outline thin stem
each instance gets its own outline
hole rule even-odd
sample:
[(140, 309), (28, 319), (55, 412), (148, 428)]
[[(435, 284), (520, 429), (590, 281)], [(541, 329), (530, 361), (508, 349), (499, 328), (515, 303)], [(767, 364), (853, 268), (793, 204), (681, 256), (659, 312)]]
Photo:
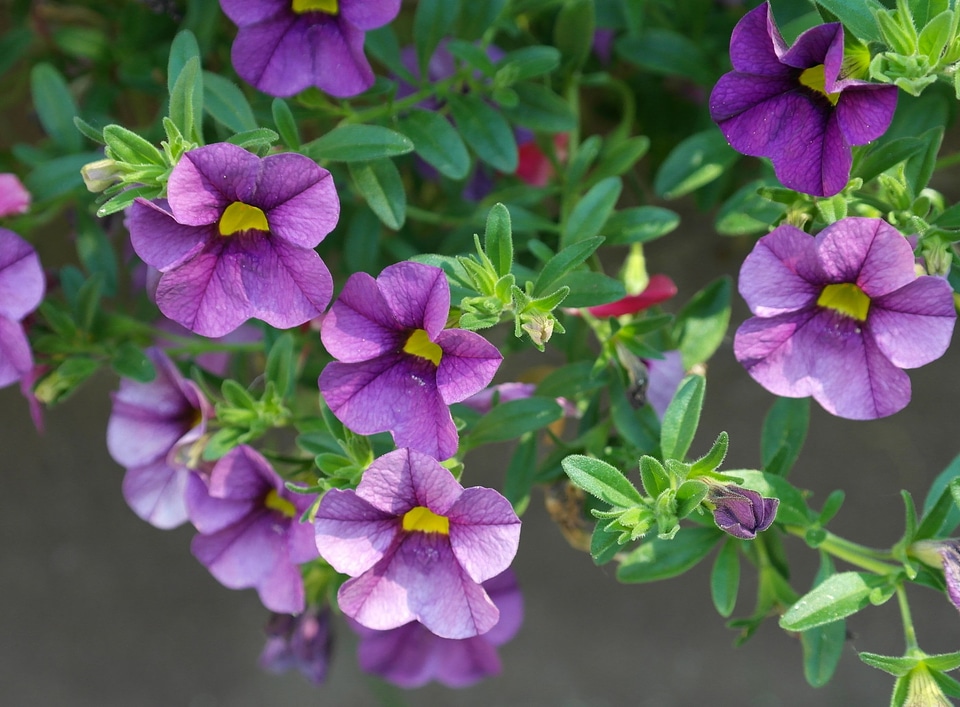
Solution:
[(896, 590), (898, 602), (901, 614), (904, 630), (905, 641), (908, 655), (912, 651), (919, 650), (919, 647), (906, 594), (905, 588), (902, 583), (898, 583)]
[(955, 153), (939, 158), (935, 163), (935, 171), (938, 171), (944, 168), (950, 167), (960, 163), (960, 152), (955, 152)]
[[(891, 558), (890, 553), (855, 543), (826, 531), (826, 537), (816, 548), (860, 568), (882, 575), (888, 575), (899, 572), (901, 568), (886, 561)], [(799, 526), (786, 526), (787, 532), (798, 537), (805, 537), (806, 529)]]

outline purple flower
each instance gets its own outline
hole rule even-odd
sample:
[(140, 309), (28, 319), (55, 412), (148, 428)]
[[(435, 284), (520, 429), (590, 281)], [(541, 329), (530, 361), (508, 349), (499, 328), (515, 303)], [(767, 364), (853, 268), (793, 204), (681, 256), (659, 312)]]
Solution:
[(343, 613), (373, 630), (391, 630), (415, 620), (440, 637), (458, 639), (484, 634), (497, 624), (500, 612), (480, 584), (504, 571), (510, 565), (518, 546), (521, 522), (508, 501), (495, 490), (479, 487), (464, 489), (444, 467), (431, 457), (409, 449), (400, 449), (376, 459), (366, 470), (356, 490), (332, 490), (323, 496), (315, 515), (316, 543), (322, 557), (340, 572), (353, 577), (339, 589), (338, 602)]
[(14, 232), (0, 228), (0, 388), (16, 382), (33, 369), (33, 358), (25, 332), (21, 323), (23, 319), (37, 308), (43, 297), (45, 289), (45, 279), (39, 259), (33, 247)]
[(253, 316), (279, 328), (298, 326), (321, 313), (332, 296), (332, 277), (314, 249), (335, 226), (339, 216), (339, 201), (330, 173), (305, 156), (291, 153), (273, 154), (262, 159), (232, 144), (218, 143), (186, 152), (169, 176), (167, 200), (154, 203), (139, 199), (132, 205), (127, 220), (134, 249), (143, 260), (163, 273), (156, 292), (156, 303), (165, 315), (196, 333), (210, 337), (223, 336)]
[(739, 290), (755, 316), (742, 324), (736, 334), (733, 352), (754, 379), (775, 394), (787, 397), (813, 396), (829, 413), (852, 419), (871, 419), (896, 413), (910, 401), (910, 378), (900, 369), (919, 367), (941, 356), (948, 347), (956, 319), (951, 288), (944, 279), (916, 275), (912, 250), (907, 240), (890, 225), (879, 219), (850, 217), (830, 225), (814, 238), (786, 223), (759, 240), (741, 268)]
[(678, 350), (663, 351), (663, 359), (643, 359), (648, 371), (648, 379), (645, 394), (646, 400), (656, 412), (658, 418), (662, 420), (668, 407), (686, 373), (681, 354)]
[(123, 483), (123, 494), (128, 504), (140, 518), (161, 529), (169, 529), (180, 525), (187, 520), (185, 494), (188, 480), (192, 473), (177, 457), (179, 451), (200, 439), (205, 431), (207, 421), (213, 414), (212, 407), (194, 382), (185, 379), (177, 368), (161, 350), (152, 348), (145, 352), (155, 367), (156, 377), (146, 384), (125, 378), (113, 398), (113, 406), (107, 429), (107, 447), (113, 459), (127, 469)]
[(199, 531), (191, 543), (191, 552), (224, 585), (233, 589), (255, 587), (265, 607), (277, 613), (298, 614), (305, 609), (304, 587), (299, 565), (316, 558), (317, 551), (313, 541), (313, 528), (307, 523), (300, 523), (301, 514), (312, 504), (314, 498), (288, 491), (282, 479), (258, 452), (246, 445), (232, 450), (215, 464), (205, 484), (199, 475), (192, 476), (187, 489), (187, 506), (190, 519)]
[(945, 539), (943, 540), (924, 540), (916, 542), (910, 547), (910, 552), (923, 562), (943, 570), (946, 583), (947, 596), (956, 608), (960, 611), (960, 542), (956, 539)]
[(399, 10), (401, 0), (219, 0), (223, 11), (238, 27), (231, 54), (233, 67), (244, 80), (269, 95), (287, 97), (313, 86), (335, 97), (352, 96), (363, 92), (374, 83), (374, 74), (363, 52), (365, 32), (387, 24), (395, 18)]
[(359, 635), (358, 660), (361, 668), (403, 688), (417, 688), (433, 680), (452, 688), (461, 688), (471, 685), (488, 676), (499, 674), (503, 668), (496, 647), (512, 639), (521, 626), (523, 617), (523, 600), (514, 574), (510, 569), (483, 583), (483, 587), (500, 612), (500, 619), (494, 627), (482, 635), (463, 639), (450, 639), (437, 636), (415, 621), (387, 631), (376, 631), (351, 621), (351, 626)]
[(737, 538), (751, 540), (755, 538), (756, 534), (767, 529), (775, 519), (780, 499), (763, 497), (758, 492), (731, 484), (712, 484), (707, 499), (715, 505), (714, 518), (718, 527)]
[(413, 262), (403, 262), (385, 268), (376, 280), (365, 273), (354, 273), (321, 324), (321, 338), (328, 352), (337, 360), (324, 367), (318, 383), (327, 405), (348, 428), (363, 436), (390, 430), (398, 447), (410, 447), (442, 460), (454, 456), (458, 447), (458, 434), (447, 405), (459, 402), (483, 389), (492, 379), (502, 358), (498, 350), (480, 335), (460, 329), (444, 329), (450, 306), (450, 289), (442, 269)]
[(768, 2), (745, 14), (731, 35), (730, 52), (734, 70), (720, 78), (710, 96), (710, 113), (733, 148), (747, 155), (771, 158), (778, 178), (788, 188), (818, 196), (833, 196), (847, 185), (852, 163), (851, 145), (863, 145), (881, 136), (890, 124), (896, 104), (897, 87), (875, 84), (843, 76), (844, 33), (840, 23), (829, 23), (812, 28), (799, 36), (792, 47), (787, 48), (776, 26)]
[(321, 684), (325, 679), (327, 674), (332, 644), (332, 636), (330, 622), (330, 611), (328, 607), (309, 606), (298, 616), (273, 613), (265, 629), (268, 637), (259, 659), (259, 664), (263, 669), (273, 673), (281, 673), (295, 668), (314, 684)]

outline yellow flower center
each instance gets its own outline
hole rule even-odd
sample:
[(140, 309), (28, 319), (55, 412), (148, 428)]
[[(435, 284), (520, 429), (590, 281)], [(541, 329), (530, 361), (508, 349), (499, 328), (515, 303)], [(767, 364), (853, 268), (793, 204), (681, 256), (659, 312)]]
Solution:
[(416, 329), (409, 337), (403, 347), (403, 351), (409, 354), (431, 361), (434, 365), (439, 366), (443, 353), (441, 347), (430, 340), (429, 336), (425, 330), (421, 329)]
[(292, 12), (299, 14), (316, 11), (323, 12), (327, 14), (338, 15), (338, 0), (292, 0)]
[(822, 291), (817, 301), (818, 305), (838, 312), (861, 322), (866, 321), (870, 306), (870, 298), (856, 285), (852, 283), (828, 284)]
[(270, 509), (278, 511), (286, 517), (291, 518), (297, 516), (297, 511), (294, 505), (289, 501), (281, 497), (275, 489), (271, 489), (268, 493), (264, 500), (264, 506)]
[(257, 230), (269, 233), (269, 226), (264, 212), (259, 208), (240, 202), (233, 202), (224, 210), (219, 222), (219, 231), (221, 236), (230, 236), (242, 231), (251, 230)]
[(403, 515), (402, 526), (405, 531), (416, 531), (428, 533), (441, 533), (449, 536), (449, 520), (447, 517), (438, 515), (432, 512), (429, 508), (422, 506), (416, 506)]
[(828, 93), (825, 88), (825, 66), (821, 64), (804, 70), (799, 77), (800, 84), (813, 90), (826, 97), (832, 105), (836, 105), (839, 99), (840, 93)]

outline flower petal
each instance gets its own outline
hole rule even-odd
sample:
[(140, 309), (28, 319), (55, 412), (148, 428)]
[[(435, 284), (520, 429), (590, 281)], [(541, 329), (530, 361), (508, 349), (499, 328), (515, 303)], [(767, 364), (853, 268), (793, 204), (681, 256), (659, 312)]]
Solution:
[(0, 315), (0, 387), (8, 385), (19, 380), (33, 368), (33, 356), (27, 338), (21, 324)]
[(447, 513), (450, 520), (450, 543), (457, 560), (471, 578), (477, 582), (482, 582), (495, 576), (507, 569), (515, 557), (519, 542), (521, 523), (508, 500), (495, 490), (481, 487), (472, 487), (465, 490)]
[(765, 2), (742, 17), (733, 30), (730, 42), (730, 54), (733, 67), (738, 71), (762, 75), (778, 75), (787, 71), (779, 57), (786, 49), (774, 19), (769, 3)]
[(337, 300), (321, 323), (321, 340), (329, 353), (343, 363), (366, 361), (389, 352), (401, 349), (404, 344), (402, 327), (391, 313), (376, 281), (369, 274), (360, 272), (350, 276)]
[(307, 21), (291, 12), (272, 14), (255, 24), (240, 26), (231, 49), (231, 61), (238, 75), (247, 82), (269, 95), (281, 97), (291, 96), (307, 88), (313, 83), (314, 63), (309, 40), (310, 26)]
[(373, 85), (375, 76), (363, 52), (364, 32), (345, 21), (333, 21), (312, 25), (308, 34), (314, 60), (312, 82), (322, 91), (336, 97), (350, 97), (363, 92)]
[(880, 350), (896, 366), (902, 368), (915, 368), (926, 364), (942, 356), (949, 346), (956, 320), (952, 289), (946, 281), (932, 276), (923, 276), (896, 291), (873, 300), (866, 326)]
[(357, 495), (378, 509), (394, 516), (400, 516), (416, 506), (425, 506), (438, 515), (446, 515), (463, 492), (463, 488), (448, 470), (440, 465), (435, 458), (404, 447), (377, 458), (365, 472), (356, 490)]
[(497, 348), (480, 335), (469, 331), (451, 329), (440, 331), (434, 341), (444, 350), (436, 375), (437, 388), (444, 402), (449, 405), (461, 401), (482, 390), (491, 382), (502, 361), (502, 355)]
[(188, 518), (185, 496), (187, 484), (192, 472), (185, 468), (174, 468), (168, 465), (163, 458), (145, 465), (128, 469), (124, 477), (122, 487), (123, 495), (127, 503), (138, 516), (155, 527), (162, 529), (171, 529), (184, 523)]
[(881, 219), (850, 217), (830, 225), (817, 236), (817, 250), (827, 281), (832, 283), (853, 282), (872, 298), (892, 292), (916, 280), (913, 252), (908, 242), (897, 230)]
[(823, 275), (816, 257), (816, 240), (793, 225), (783, 224), (759, 240), (742, 265), (739, 277), (739, 292), (755, 315), (766, 317), (800, 309), (815, 303), (822, 288)]
[(207, 242), (215, 240), (217, 235), (214, 226), (198, 227), (180, 224), (174, 218), (165, 208), (168, 204), (163, 199), (155, 203), (138, 198), (128, 209), (126, 223), (134, 250), (145, 263), (163, 272), (175, 267), (190, 259), (202, 251)]
[(259, 157), (236, 145), (223, 142), (209, 145), (186, 152), (170, 174), (167, 190), (171, 213), (179, 223), (192, 226), (217, 225), (227, 206), (236, 201), (250, 204), (256, 190), (261, 161)]
[(293, 245), (311, 249), (317, 246), (337, 224), (340, 210), (339, 200), (331, 174), (306, 156), (294, 153), (282, 153), (265, 157), (261, 162), (256, 191), (251, 204), (263, 210), (266, 214), (271, 234)]
[(434, 341), (445, 325), (450, 307), (450, 291), (443, 269), (414, 262), (405, 261), (386, 267), (377, 278), (377, 283), (387, 305), (396, 318), (401, 327), (409, 329), (424, 329), (429, 336), (430, 340)]
[(340, 0), (340, 14), (345, 20), (358, 29), (366, 31), (378, 28), (392, 21), (398, 14), (400, 7), (400, 0)]
[(851, 145), (864, 145), (878, 138), (885, 133), (891, 122), (896, 108), (898, 93), (897, 87), (872, 84), (858, 85), (844, 87), (836, 106), (837, 117), (846, 142)]
[(321, 556), (339, 572), (353, 576), (360, 575), (375, 566), (394, 543), (400, 531), (400, 523), (394, 514), (379, 509), (352, 491), (333, 489), (324, 495), (316, 512), (314, 521), (315, 543)]
[(35, 310), (42, 300), (45, 289), (45, 277), (38, 257), (33, 247), (17, 234), (4, 228), (0, 228), (0, 315), (14, 321), (22, 320), (26, 315)]

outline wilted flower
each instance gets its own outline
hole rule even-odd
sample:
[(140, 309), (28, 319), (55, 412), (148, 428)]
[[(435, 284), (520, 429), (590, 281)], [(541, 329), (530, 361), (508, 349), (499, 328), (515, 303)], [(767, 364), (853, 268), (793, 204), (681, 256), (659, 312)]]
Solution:
[(806, 30), (788, 49), (781, 36), (768, 3), (764, 3), (741, 18), (731, 36), (730, 53), (734, 70), (720, 78), (710, 97), (710, 113), (733, 148), (747, 155), (771, 158), (778, 178), (786, 187), (813, 195), (830, 196), (840, 192), (848, 183), (852, 163), (851, 145), (862, 145), (880, 137), (891, 123), (899, 90), (894, 86), (870, 83), (843, 75), (844, 35), (841, 23), (829, 23)]
[(188, 479), (193, 472), (177, 458), (179, 450), (199, 440), (205, 431), (207, 421), (213, 414), (213, 409), (195, 382), (185, 379), (177, 368), (161, 350), (150, 347), (145, 353), (155, 367), (156, 375), (152, 381), (146, 383), (123, 378), (114, 399), (107, 429), (107, 447), (113, 459), (127, 469), (123, 482), (123, 495), (128, 504), (139, 517), (158, 528), (167, 529), (178, 526), (188, 519), (185, 496)]
[(756, 534), (767, 529), (774, 521), (779, 503), (779, 499), (762, 497), (758, 492), (731, 484), (711, 484), (707, 498), (715, 507), (713, 512), (715, 521), (718, 527), (737, 538), (751, 540), (755, 538)]
[(267, 640), (259, 658), (259, 666), (272, 673), (280, 673), (295, 669), (315, 684), (321, 684), (327, 675), (332, 644), (332, 635), (330, 621), (330, 611), (328, 607), (308, 606), (300, 615), (272, 614), (266, 628)]
[(488, 386), (503, 358), (497, 348), (475, 333), (458, 329), (444, 329), (450, 306), (450, 289), (442, 269), (413, 262), (403, 262), (385, 268), (376, 280), (364, 272), (351, 274), (339, 298), (321, 323), (321, 337), (325, 348), (337, 360), (325, 366), (318, 384), (328, 407), (351, 430), (363, 436), (390, 430), (398, 447), (410, 447), (442, 460), (456, 454), (459, 438), (448, 406), (464, 399)]
[(33, 369), (33, 356), (21, 321), (29, 314), (35, 310), (42, 300), (45, 288), (45, 279), (39, 259), (33, 247), (14, 232), (0, 228), (0, 387), (16, 382)]
[(338, 571), (353, 577), (339, 589), (338, 602), (343, 613), (370, 629), (389, 630), (417, 620), (432, 632), (444, 638), (461, 639), (485, 633), (497, 624), (500, 612), (480, 584), (506, 570), (516, 554), (521, 522), (507, 500), (494, 489), (478, 487), (464, 488), (433, 458), (410, 449), (400, 449), (376, 459), (366, 470), (356, 490), (330, 490), (323, 496), (315, 515), (316, 543), (322, 557)]
[[(646, 287), (638, 294), (625, 296), (618, 300), (608, 303), (584, 308), (588, 313), (595, 317), (617, 317), (630, 314), (635, 314), (674, 297), (677, 293), (677, 286), (668, 275), (660, 274), (655, 274), (650, 276)], [(582, 310), (573, 308), (563, 310), (569, 314), (579, 315)]]
[(736, 334), (733, 352), (754, 379), (775, 394), (787, 397), (813, 396), (828, 412), (845, 418), (871, 419), (896, 413), (910, 401), (910, 378), (900, 369), (919, 367), (941, 356), (948, 347), (956, 318), (951, 287), (944, 279), (915, 274), (913, 251), (905, 238), (890, 225), (879, 219), (850, 217), (830, 225), (814, 238), (786, 223), (759, 240), (740, 270), (739, 290), (755, 316), (742, 324)]
[(363, 52), (365, 32), (382, 26), (394, 20), (399, 10), (401, 0), (219, 0), (223, 11), (238, 27), (231, 54), (233, 66), (241, 78), (265, 93), (275, 96), (290, 96), (312, 86), (336, 97), (352, 96), (367, 90), (374, 82), (374, 74)]
[(229, 143), (217, 143), (186, 152), (170, 174), (167, 201), (149, 202), (139, 198), (130, 208), (127, 221), (134, 250), (148, 264), (163, 272), (156, 291), (156, 304), (165, 315), (194, 332), (209, 337), (223, 336), (250, 318), (258, 318), (278, 328), (295, 327), (319, 315), (329, 303), (333, 288), (331, 275), (314, 249), (335, 226), (339, 216), (339, 200), (330, 173), (302, 154), (282, 153), (261, 158)]
[(11, 173), (0, 173), (0, 217), (25, 213), (29, 208), (31, 201), (31, 196), (16, 175)]
[(351, 621), (351, 627), (359, 634), (358, 659), (361, 668), (403, 688), (417, 688), (433, 680), (455, 689), (466, 687), (486, 677), (499, 674), (503, 668), (496, 648), (512, 639), (521, 626), (523, 617), (523, 601), (514, 573), (510, 569), (483, 583), (483, 587), (500, 612), (500, 618), (495, 626), (482, 635), (461, 639), (441, 638), (415, 621), (387, 631), (376, 631)]
[(247, 446), (235, 448), (218, 460), (204, 481), (199, 474), (191, 477), (187, 490), (187, 506), (190, 519), (199, 532), (191, 543), (191, 552), (224, 585), (233, 589), (255, 587), (265, 607), (274, 612), (296, 614), (305, 610), (304, 587), (299, 565), (317, 557), (311, 524), (300, 522), (301, 514), (314, 502), (312, 497), (287, 491), (283, 480), (257, 451)]

